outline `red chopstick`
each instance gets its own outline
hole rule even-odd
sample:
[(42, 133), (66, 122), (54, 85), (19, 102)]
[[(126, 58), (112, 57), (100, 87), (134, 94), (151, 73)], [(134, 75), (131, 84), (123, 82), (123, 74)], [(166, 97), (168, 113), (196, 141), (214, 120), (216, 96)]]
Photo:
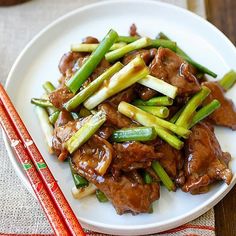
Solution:
[(37, 168), (40, 176), (49, 193), (57, 207), (61, 215), (64, 219), (66, 224), (70, 231), (71, 235), (76, 236), (85, 236), (85, 234), (75, 215), (66, 199), (51, 172), (44, 160), (44, 159), (38, 149), (29, 133), (19, 115), (10, 99), (2, 85), (0, 83), (0, 98), (6, 111), (11, 119), (12, 123), (14, 126), (22, 141), (30, 156), (32, 161)]
[(28, 178), (35, 193), (44, 210), (53, 229), (56, 235), (69, 235), (68, 230), (63, 220), (59, 214), (58, 216), (57, 210), (54, 206), (54, 202), (52, 200), (40, 178), (36, 168), (32, 163), (30, 158), (25, 148), (11, 123), (10, 119), (2, 105), (0, 105), (0, 122), (5, 132), (9, 139), (11, 146), (15, 152), (17, 156), (19, 161), (22, 165)]

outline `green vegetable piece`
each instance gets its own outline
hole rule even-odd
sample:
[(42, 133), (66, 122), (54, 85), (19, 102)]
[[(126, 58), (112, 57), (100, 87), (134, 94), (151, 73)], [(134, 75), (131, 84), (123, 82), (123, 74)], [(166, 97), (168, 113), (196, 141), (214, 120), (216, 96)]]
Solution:
[(202, 89), (191, 98), (185, 106), (184, 110), (182, 112), (176, 122), (176, 125), (186, 128), (190, 125), (192, 121), (192, 117), (193, 117), (196, 110), (202, 103), (206, 97), (210, 94), (211, 90), (208, 87), (202, 86)]
[(43, 85), (43, 87), (47, 94), (51, 93), (52, 92), (56, 89), (54, 85), (49, 81), (46, 81)]
[(193, 117), (192, 122), (190, 126), (191, 129), (195, 124), (196, 124), (200, 122), (200, 121), (204, 119), (211, 114), (217, 109), (221, 106), (221, 104), (218, 100), (214, 99), (213, 101), (206, 105), (196, 112), (196, 113)]
[(113, 62), (117, 60), (122, 57), (129, 52), (139, 49), (147, 47), (151, 45), (151, 39), (147, 38), (148, 37), (143, 37), (131, 43), (126, 45), (123, 47), (107, 53), (105, 56), (106, 60), (110, 61), (108, 62)]
[(109, 201), (105, 194), (100, 190), (98, 188), (96, 191), (96, 196), (99, 202), (104, 203)]
[[(71, 51), (78, 52), (92, 52), (98, 48), (99, 44), (87, 44), (81, 43), (83, 44), (72, 44), (71, 47)], [(121, 48), (127, 44), (125, 43), (116, 43), (111, 46), (110, 51), (115, 50)]]
[(151, 184), (152, 182), (152, 178), (149, 173), (148, 173), (145, 169), (143, 174), (144, 182), (147, 184)]
[(70, 139), (66, 141), (65, 146), (65, 148), (70, 152), (68, 153), (73, 153), (73, 152), (87, 141), (102, 125), (106, 120), (106, 114), (101, 111), (99, 111), (88, 120)]
[(124, 66), (119, 62), (118, 62), (108, 69), (102, 74), (97, 78), (94, 80), (86, 87), (76, 95), (69, 100), (68, 102), (64, 104), (64, 107), (69, 111), (73, 110), (76, 108), (87, 99), (96, 92), (103, 82), (108, 79), (121, 69)]
[(167, 118), (169, 115), (169, 109), (167, 107), (161, 106), (141, 106), (137, 105), (138, 108), (156, 116), (162, 118)]
[(236, 80), (236, 72), (234, 70), (230, 70), (229, 72), (225, 74), (223, 78), (219, 81), (219, 83), (223, 89), (227, 91), (228, 90), (235, 84)]
[(167, 96), (173, 99), (176, 97), (178, 88), (168, 83), (153, 76), (149, 75), (137, 82), (147, 87), (152, 88), (152, 89), (157, 91), (162, 94)]
[(57, 120), (60, 113), (60, 111), (56, 111), (49, 116), (49, 120), (51, 124), (55, 124), (56, 120)]
[(125, 89), (129, 87), (136, 82), (147, 75), (149, 72), (149, 70), (142, 58), (138, 56), (130, 62), (108, 80), (104, 81), (100, 88), (95, 94), (90, 97), (84, 102), (84, 106), (88, 109), (90, 110), (94, 108), (99, 104), (108, 98)]
[(157, 134), (154, 128), (152, 127), (136, 127), (132, 128), (125, 128), (120, 130), (114, 131), (111, 137), (111, 140), (115, 142), (135, 141), (148, 141), (153, 140), (156, 138)]
[(171, 106), (173, 104), (173, 100), (170, 98), (166, 96), (163, 96), (159, 97), (155, 97), (150, 99), (146, 101), (142, 101), (144, 100), (138, 99), (134, 100), (133, 104), (135, 105), (152, 106)]
[(113, 44), (117, 39), (118, 35), (114, 30), (110, 30), (94, 52), (92, 53), (88, 59), (77, 72), (73, 75), (71, 79), (66, 82), (66, 85), (71, 92), (76, 93), (84, 82), (85, 82), (95, 69), (104, 57), (105, 55), (109, 50)]
[(45, 108), (52, 107), (54, 107), (52, 103), (48, 100), (46, 99), (32, 98), (31, 101), (32, 104)]
[[(121, 102), (118, 107), (118, 111), (128, 117), (132, 119), (145, 126), (152, 127), (154, 127), (156, 131), (158, 136), (160, 137), (168, 143), (175, 148), (179, 150), (183, 147), (183, 142), (181, 141), (175, 136), (169, 132), (166, 128), (169, 129), (169, 122), (165, 121), (163, 119), (160, 123), (160, 118), (158, 118), (132, 105), (125, 102)], [(189, 135), (190, 131), (182, 128), (182, 127), (173, 126), (171, 127), (172, 131), (174, 127), (175, 132), (180, 133), (185, 137)], [(166, 127), (161, 127), (160, 124), (162, 124), (163, 126), (163, 121), (164, 121), (164, 125)]]
[(152, 167), (153, 169), (159, 177), (160, 178), (162, 182), (169, 191), (175, 191), (175, 186), (174, 184), (166, 172), (163, 168), (159, 163), (158, 161), (153, 161), (152, 163)]
[(71, 158), (69, 158), (69, 163), (71, 172), (74, 182), (75, 185), (77, 189), (82, 188), (80, 187), (85, 187), (89, 185), (89, 183), (85, 178), (81, 176), (77, 173), (76, 172), (74, 168), (73, 169), (73, 164)]

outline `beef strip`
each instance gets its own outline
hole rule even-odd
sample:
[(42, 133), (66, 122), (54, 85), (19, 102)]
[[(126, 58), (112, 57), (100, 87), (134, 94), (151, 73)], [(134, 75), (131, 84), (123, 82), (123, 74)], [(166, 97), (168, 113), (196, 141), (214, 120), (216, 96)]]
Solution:
[(140, 184), (144, 184), (144, 183), (143, 179), (141, 175), (137, 169), (133, 169), (135, 170), (132, 170), (128, 172), (125, 173), (125, 175), (131, 182)]
[(203, 85), (208, 87), (211, 91), (211, 92), (204, 102), (204, 105), (209, 103), (210, 102), (214, 99), (218, 99), (221, 104), (221, 106), (211, 114), (208, 118), (211, 123), (216, 125), (225, 126), (231, 128), (232, 130), (236, 130), (236, 109), (232, 101), (233, 100), (227, 99), (224, 95), (224, 91), (217, 82), (204, 82)]
[(111, 136), (115, 129), (111, 126), (108, 125), (110, 124), (106, 125), (108, 123), (104, 123), (106, 124), (103, 124), (103, 126), (101, 126), (101, 128), (97, 131), (97, 135), (102, 138), (107, 140)]
[(158, 159), (158, 160), (163, 168), (165, 169), (169, 176), (173, 179), (177, 178), (180, 169), (181, 170), (183, 166), (183, 158), (182, 151), (176, 149), (172, 147), (167, 143), (162, 141), (160, 145), (156, 145), (155, 148), (157, 150), (162, 154)]
[(121, 101), (124, 101), (128, 103), (132, 102), (132, 101), (135, 97), (135, 86), (132, 86), (120, 92), (109, 99), (110, 102), (116, 106), (118, 106)]
[[(123, 214), (127, 212), (134, 214), (149, 212), (152, 203), (159, 198), (159, 183), (145, 184), (140, 184), (136, 182), (131, 178), (123, 175), (118, 179), (116, 180), (111, 176), (107, 174), (103, 176), (97, 174), (93, 168), (91, 168), (92, 164), (87, 165), (87, 160), (83, 161), (84, 156), (81, 157), (81, 153), (82, 152), (78, 151), (74, 153), (72, 160), (74, 164), (75, 168), (79, 174), (86, 178), (88, 181), (92, 183), (104, 193), (111, 202), (115, 208), (118, 214)], [(97, 156), (96, 152), (92, 155), (95, 156), (95, 161), (97, 160)], [(91, 153), (90, 147), (88, 151), (88, 153)]]
[(133, 23), (130, 27), (130, 31), (129, 32), (130, 36), (139, 36), (139, 34), (137, 32), (137, 28), (135, 24)]
[(128, 118), (123, 115), (117, 111), (117, 110), (112, 104), (105, 102), (107, 103), (101, 103), (103, 104), (99, 105), (99, 110), (101, 110), (106, 113), (107, 123), (118, 128), (122, 128), (131, 126), (132, 125), (132, 121)]
[(140, 84), (136, 84), (135, 89), (135, 90), (137, 93), (140, 99), (141, 98), (142, 100), (146, 100), (145, 101), (150, 99), (157, 95), (158, 94), (157, 91), (156, 91), (152, 89), (147, 87)]
[(91, 36), (88, 36), (82, 40), (82, 43), (87, 44), (98, 44), (99, 42), (100, 41), (96, 38)]
[(125, 176), (122, 176), (120, 180), (116, 181), (111, 177), (107, 177), (104, 181), (96, 186), (103, 192), (104, 192), (107, 197), (113, 204), (118, 214), (123, 214), (129, 212), (133, 214), (146, 213), (150, 211), (151, 205), (155, 200), (159, 199), (159, 183), (145, 184), (141, 184), (133, 182)]
[(86, 172), (91, 176), (96, 175), (104, 175), (112, 160), (113, 154), (114, 153), (112, 145), (109, 142), (102, 138), (96, 135), (93, 135), (90, 139), (77, 150), (76, 150), (74, 156), (73, 154), (73, 159), (76, 164), (77, 168), (78, 168)]
[(200, 86), (196, 78), (193, 74), (193, 70), (191, 66), (175, 53), (169, 49), (167, 48), (159, 48), (157, 54), (153, 60), (149, 67), (151, 75), (152, 75), (169, 83), (178, 88), (178, 95), (181, 96), (186, 96), (194, 94), (200, 90)]
[(113, 160), (112, 167), (111, 165), (112, 171), (116, 173), (122, 170), (123, 171), (127, 172), (131, 170), (150, 167), (153, 160), (162, 157), (162, 153), (158, 152), (155, 151), (154, 146), (141, 143), (140, 142), (132, 141), (133, 142), (115, 143), (114, 142), (113, 146), (115, 153)]
[(68, 110), (63, 109), (59, 114), (59, 115), (54, 125), (56, 127), (54, 128), (65, 125), (70, 121), (73, 121), (73, 117), (71, 116), (70, 112), (66, 111)]
[(228, 185), (232, 178), (232, 173), (224, 161), (226, 155), (229, 160), (229, 154), (222, 152), (221, 148), (215, 136), (213, 127), (209, 123), (205, 123), (201, 122), (192, 128), (192, 132), (190, 136), (186, 141), (185, 147), (185, 161), (184, 172), (186, 179), (186, 181), (182, 188), (186, 192), (190, 192), (193, 194), (201, 193), (208, 190), (209, 184), (217, 180), (224, 180)]
[(65, 53), (62, 57), (60, 61), (58, 66), (59, 70), (61, 73), (61, 74), (65, 76), (67, 71), (70, 70), (72, 70), (75, 64), (79, 58), (85, 58), (83, 57), (87, 54), (86, 53), (74, 52), (70, 52), (72, 51)]
[(136, 50), (126, 54), (123, 58), (122, 61), (122, 63), (126, 65), (127, 64), (137, 56), (140, 55), (142, 59), (143, 59), (147, 66), (148, 66), (153, 59), (157, 53), (157, 49), (155, 48), (153, 48), (149, 50), (145, 49)]
[(57, 108), (59, 109), (63, 109), (63, 104), (70, 100), (74, 95), (67, 89), (68, 88), (64, 86), (62, 87), (61, 87), (57, 89), (51, 93), (49, 95), (49, 99), (52, 104)]

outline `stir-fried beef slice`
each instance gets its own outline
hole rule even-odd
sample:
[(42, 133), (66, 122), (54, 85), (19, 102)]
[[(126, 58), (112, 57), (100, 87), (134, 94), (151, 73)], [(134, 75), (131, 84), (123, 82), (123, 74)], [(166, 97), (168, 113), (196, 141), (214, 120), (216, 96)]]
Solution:
[(186, 192), (191, 192), (192, 194), (201, 193), (207, 191), (209, 184), (217, 180), (224, 180), (228, 185), (232, 178), (232, 173), (224, 161), (226, 154), (222, 151), (218, 142), (215, 136), (213, 127), (208, 123), (204, 123), (202, 122), (193, 127), (192, 132), (189, 138), (186, 142), (185, 147), (185, 161), (184, 172), (186, 177), (186, 181), (182, 189)]
[(145, 49), (136, 50), (129, 53), (124, 56), (122, 62), (125, 65), (129, 63), (129, 62), (133, 60), (136, 56), (140, 55), (142, 59), (143, 59), (147, 66), (148, 66), (153, 59), (157, 53), (157, 49), (155, 48), (153, 48), (149, 50)]
[(151, 75), (152, 75), (169, 83), (178, 88), (178, 95), (181, 96), (191, 95), (199, 91), (200, 90), (200, 86), (196, 78), (192, 73), (192, 69), (191, 66), (175, 53), (169, 49), (165, 48), (159, 48), (158, 53), (155, 57), (150, 65), (150, 69)]
[(125, 171), (127, 172), (131, 170), (150, 167), (153, 160), (162, 157), (162, 153), (158, 152), (156, 152), (154, 146), (149, 145), (134, 141), (131, 142), (117, 143), (112, 144), (114, 145), (113, 146), (115, 153), (113, 160), (113, 162), (111, 168), (116, 171), (121, 171), (119, 170)]
[(140, 84), (138, 84), (135, 86), (135, 90), (140, 98), (143, 100), (148, 100), (152, 98), (158, 94), (157, 91), (156, 91), (152, 89), (147, 87)]
[(53, 149), (58, 157), (62, 151), (65, 150), (64, 145), (65, 142), (83, 125), (90, 117), (85, 117), (87, 118), (80, 119), (76, 121), (70, 121), (64, 125), (56, 127), (55, 127), (53, 135), (52, 142)]
[(135, 170), (132, 170), (128, 172), (125, 173), (125, 175), (131, 182), (140, 184), (144, 184), (143, 178), (137, 169), (133, 169)]
[(59, 114), (59, 115), (54, 125), (55, 127), (55, 128), (66, 124), (70, 121), (73, 121), (73, 117), (71, 116), (70, 112), (66, 111), (68, 110), (63, 109)]
[(104, 175), (112, 160), (113, 154), (114, 153), (112, 145), (109, 142), (102, 138), (96, 135), (93, 135), (90, 139), (77, 150), (75, 152), (73, 155), (73, 162), (76, 163), (76, 167), (87, 173), (87, 174), (91, 176)]
[(145, 184), (141, 184), (135, 183), (131, 181), (127, 177), (123, 176), (118, 180), (120, 181), (116, 181), (111, 177), (107, 177), (104, 181), (97, 185), (100, 190), (105, 193), (105, 194), (114, 206), (118, 214), (123, 214), (127, 212), (131, 212), (132, 214), (145, 213), (149, 212), (151, 205), (155, 200), (159, 199), (159, 183)]
[(135, 24), (133, 23), (130, 27), (130, 31), (129, 32), (130, 36), (139, 36), (139, 34), (137, 32), (137, 28)]
[(99, 42), (100, 41), (96, 38), (91, 36), (88, 36), (82, 40), (82, 43), (87, 44), (98, 44)]
[(224, 91), (221, 87), (217, 82), (204, 82), (203, 85), (208, 87), (211, 91), (211, 92), (207, 98), (205, 99), (204, 104), (208, 104), (210, 102), (214, 99), (218, 99), (221, 104), (221, 106), (211, 114), (208, 118), (210, 122), (216, 125), (225, 126), (231, 128), (232, 130), (236, 130), (236, 109), (232, 101), (224, 96)]
[(97, 130), (97, 135), (102, 138), (107, 140), (113, 133), (115, 129), (111, 126), (108, 125), (110, 124), (106, 125), (107, 124), (106, 121), (104, 125), (103, 123), (103, 127), (102, 125), (98, 131)]
[(166, 171), (171, 178), (175, 179), (177, 176), (179, 172), (179, 170), (181, 170), (183, 166), (183, 156), (181, 151), (176, 149), (172, 147), (167, 143), (165, 142), (163, 142), (159, 145), (155, 146), (156, 150), (158, 150), (161, 154), (162, 152), (162, 156), (160, 156), (158, 160), (162, 166)]
[(64, 87), (59, 88), (54, 91), (53, 92), (49, 94), (49, 99), (52, 104), (57, 108), (59, 109), (63, 109), (63, 104), (70, 100), (74, 95), (69, 91), (67, 87), (64, 86)]
[(121, 128), (128, 127), (132, 125), (132, 121), (128, 118), (123, 115), (117, 111), (118, 110), (109, 103), (101, 103), (103, 104), (99, 105), (99, 110), (101, 110), (106, 113), (107, 123), (112, 125), (118, 128)]
[(122, 91), (115, 95), (111, 98), (109, 100), (111, 103), (117, 106), (118, 106), (121, 101), (126, 101), (124, 102), (130, 103), (135, 97), (135, 86), (132, 86)]
[(65, 76), (67, 71), (70, 70), (72, 70), (75, 64), (79, 58), (85, 58), (83, 57), (87, 54), (78, 52), (70, 52), (72, 51), (65, 53), (62, 57), (60, 61), (58, 66), (59, 70), (61, 73), (61, 74)]

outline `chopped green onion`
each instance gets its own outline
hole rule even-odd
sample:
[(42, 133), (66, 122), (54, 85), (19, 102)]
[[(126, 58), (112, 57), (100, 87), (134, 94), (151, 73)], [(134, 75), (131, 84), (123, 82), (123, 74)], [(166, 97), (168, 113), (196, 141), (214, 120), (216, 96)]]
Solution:
[(175, 123), (183, 111), (185, 107), (184, 105), (182, 108), (177, 111), (173, 117), (169, 120), (171, 123)]
[(162, 97), (155, 97), (150, 99), (146, 101), (144, 101), (140, 99), (135, 99), (133, 103), (135, 105), (152, 106), (171, 106), (173, 104), (173, 100), (171, 98), (164, 96), (160, 96)]
[(32, 104), (45, 108), (50, 107), (54, 107), (52, 103), (48, 100), (46, 99), (32, 98), (31, 101)]
[(84, 187), (89, 185), (89, 183), (85, 178), (81, 176), (77, 173), (76, 172), (73, 167), (73, 164), (71, 158), (69, 158), (69, 163), (71, 172), (74, 182), (75, 186), (78, 188)]
[(66, 141), (65, 146), (65, 148), (70, 152), (68, 153), (73, 153), (73, 152), (87, 141), (102, 125), (106, 120), (106, 114), (100, 111), (99, 112), (92, 116), (70, 139)]
[(49, 116), (49, 120), (51, 124), (55, 124), (55, 123), (58, 118), (60, 111), (56, 110), (58, 111), (56, 111)]
[(75, 94), (79, 89), (81, 86), (88, 78), (93, 72), (94, 70), (104, 57), (104, 56), (109, 50), (118, 37), (118, 35), (114, 30), (110, 30), (108, 33), (99, 45), (99, 46), (90, 56), (78, 71), (73, 75), (71, 79), (66, 82), (66, 86), (67, 86), (69, 90)]
[(152, 167), (153, 169), (159, 177), (160, 178), (162, 182), (166, 187), (169, 191), (173, 191), (175, 190), (175, 186), (174, 184), (166, 172), (163, 168), (159, 163), (158, 161), (153, 161), (152, 163)]
[[(81, 43), (83, 44), (72, 44), (71, 47), (71, 51), (78, 52), (92, 52), (98, 48), (99, 44), (87, 44)], [(114, 50), (121, 48), (127, 44), (125, 43), (116, 43), (112, 45), (110, 49), (111, 51)]]
[(156, 91), (165, 95), (173, 99), (176, 97), (178, 88), (164, 81), (150, 75), (148, 75), (145, 77), (137, 82), (147, 87), (151, 88)]
[(96, 196), (99, 202), (103, 202), (101, 203), (108, 202), (109, 201), (105, 194), (100, 190), (98, 188), (96, 191)]
[(113, 62), (122, 57), (129, 52), (139, 49), (144, 48), (151, 45), (151, 39), (147, 38), (148, 37), (143, 37), (131, 43), (126, 45), (123, 47), (107, 53), (105, 56), (106, 60), (110, 61), (108, 62)]
[(149, 72), (148, 68), (143, 60), (140, 56), (138, 56), (130, 62), (108, 80), (104, 81), (100, 88), (95, 94), (90, 97), (84, 102), (84, 106), (88, 109), (90, 110), (94, 108), (99, 104), (108, 98), (125, 89), (135, 83), (142, 78), (146, 76)]
[(120, 130), (114, 131), (111, 137), (111, 140), (115, 142), (135, 141), (148, 141), (153, 140), (156, 138), (157, 134), (154, 128), (152, 127), (135, 127), (131, 128), (125, 128)]
[(82, 117), (86, 117), (92, 114), (91, 111), (90, 111), (84, 107), (82, 107), (79, 112), (79, 116)]
[(175, 52), (176, 50), (176, 46), (177, 48), (176, 42), (168, 40), (162, 39), (155, 39), (151, 41), (153, 42), (152, 43), (151, 46), (153, 47), (157, 47), (155, 48), (161, 47), (168, 48)]
[(213, 101), (206, 105), (196, 112), (196, 113), (193, 117), (192, 122), (190, 128), (191, 128), (196, 124), (200, 122), (200, 121), (204, 119), (212, 113), (221, 106), (221, 104), (218, 100), (214, 99)]
[(51, 154), (53, 153), (52, 144), (53, 132), (53, 128), (49, 120), (48, 114), (46, 110), (43, 108), (39, 106), (35, 106), (35, 111), (39, 120), (40, 125), (44, 134), (49, 151), (50, 155)]
[(141, 37), (133, 36), (118, 36), (117, 42), (120, 42), (131, 43), (139, 39)]
[(196, 110), (202, 103), (209, 94), (210, 94), (211, 90), (208, 88), (204, 86), (202, 86), (202, 89), (191, 98), (185, 106), (184, 110), (182, 112), (176, 122), (176, 125), (186, 128), (190, 125), (192, 121), (192, 117), (193, 117)]
[[(175, 148), (179, 150), (183, 147), (183, 142), (181, 141), (167, 130), (166, 131), (167, 124), (170, 129), (169, 124), (169, 123), (170, 122), (166, 123), (168, 121), (164, 121), (164, 124), (165, 128), (161, 127), (160, 123), (163, 125), (163, 120), (160, 122), (160, 118), (158, 118), (146, 112), (145, 112), (138, 108), (132, 105), (125, 102), (121, 102), (118, 107), (118, 111), (128, 117), (132, 119), (145, 126), (152, 127), (154, 127), (156, 131), (158, 136), (159, 136), (168, 143)], [(173, 131), (173, 127), (177, 133), (182, 135), (184, 136), (188, 136), (189, 132), (188, 130), (184, 129), (181, 127), (176, 127), (172, 126), (171, 128)]]
[(90, 83), (90, 84), (77, 94), (73, 97), (66, 103), (64, 105), (65, 109), (69, 111), (73, 110), (76, 108), (93, 94), (95, 93), (104, 81), (108, 79), (121, 69), (124, 66), (119, 62), (118, 62), (108, 69), (102, 74), (97, 78)]
[(49, 81), (46, 81), (43, 85), (43, 87), (46, 92), (47, 94), (48, 92), (48, 94), (52, 92), (56, 89), (54, 85)]
[[(142, 120), (145, 119), (144, 124), (142, 122), (141, 124), (143, 125), (152, 127), (157, 125), (169, 130), (179, 135), (184, 138), (188, 138), (189, 134), (192, 132), (187, 129), (179, 126), (178, 126), (163, 119), (157, 117), (140, 109), (139, 108), (125, 102), (121, 102), (118, 107), (119, 112), (120, 112), (125, 115), (132, 119), (134, 119), (138, 121), (139, 123), (138, 118), (140, 121), (144, 121)], [(148, 125), (147, 124), (148, 122), (150, 124)]]
[(236, 72), (233, 70), (230, 71), (224, 75), (224, 76), (219, 82), (220, 86), (224, 88), (225, 91), (226, 89), (226, 91), (230, 89), (235, 83), (236, 81)]
[(143, 106), (137, 105), (138, 108), (154, 115), (161, 118), (167, 118), (169, 115), (169, 109), (167, 107), (161, 106)]
[(152, 178), (149, 173), (148, 173), (145, 169), (143, 174), (144, 182), (147, 184), (151, 184), (152, 182)]

